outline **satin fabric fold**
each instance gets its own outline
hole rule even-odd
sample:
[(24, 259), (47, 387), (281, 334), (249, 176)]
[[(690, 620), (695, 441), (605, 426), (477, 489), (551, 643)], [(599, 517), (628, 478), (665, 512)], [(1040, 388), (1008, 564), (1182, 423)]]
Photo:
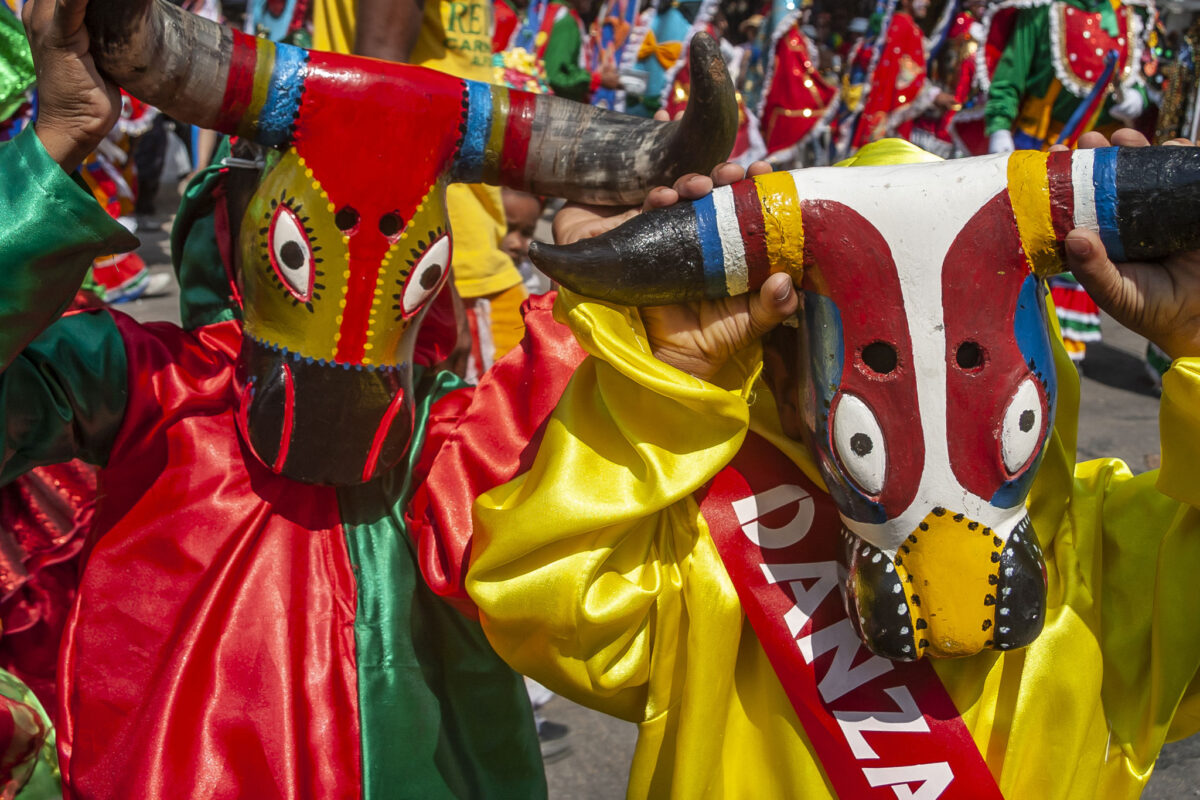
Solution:
[[(782, 434), (768, 388), (754, 380), (759, 361), (756, 347), (738, 355), (718, 382), (734, 391), (700, 381), (654, 360), (635, 312), (562, 293), (557, 310), (589, 354), (566, 387), (527, 470), (479, 497), (475, 507), (476, 536), (466, 585), (491, 641), (505, 659), (549, 687), (580, 702), (641, 723), (628, 791), (631, 798), (823, 797), (833, 795), (753, 631), (748, 628), (690, 493), (722, 468), (748, 428), (764, 436), (815, 480), (811, 453)], [(1200, 729), (1200, 701), (1193, 687), (1200, 664), (1200, 632), (1192, 610), (1200, 600), (1200, 583), (1192, 577), (1200, 559), (1200, 520), (1191, 468), (1200, 454), (1194, 408), (1200, 407), (1200, 359), (1176, 361), (1163, 386), (1164, 469), (1136, 477), (1112, 458), (1074, 464), (1079, 382), (1061, 346), (1054, 352), (1061, 386), (1057, 422), (1028, 504), (1048, 560), (1049, 612), (1044, 634), (1026, 650), (935, 662), (934, 666), (1006, 797), (1137, 798), (1165, 741)]]
[(257, 798), (358, 797), (360, 762), (354, 643), (355, 586), (333, 489), (298, 485), (271, 473), (246, 450), (236, 435), (234, 361), (242, 342), (239, 327), (230, 321), (189, 333), (167, 325), (139, 325), (123, 315), (115, 315), (128, 355), (130, 375), (129, 409), (100, 484), (102, 493), (80, 595), (65, 634), (60, 672), (59, 744), (65, 797), (253, 797)]

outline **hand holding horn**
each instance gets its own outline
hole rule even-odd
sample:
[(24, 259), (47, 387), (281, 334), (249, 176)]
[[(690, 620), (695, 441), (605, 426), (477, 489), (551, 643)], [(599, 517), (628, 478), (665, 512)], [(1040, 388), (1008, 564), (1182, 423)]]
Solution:
[(89, 36), (83, 22), (88, 0), (29, 0), (22, 10), (22, 17), (31, 46), (37, 74), (39, 97), (39, 112), (35, 130), (47, 153), (68, 172), (73, 171), (115, 125), (120, 113), (121, 103), (119, 91), (113, 83), (101, 77), (89, 51)]
[[(1080, 229), (1070, 233), (1065, 240), (1067, 265), (1099, 306), (1125, 326), (1154, 342), (1173, 358), (1200, 356), (1200, 251), (1186, 251), (1173, 254), (1159, 262), (1144, 263), (1130, 262), (1113, 264), (1099, 235), (1091, 231)], [(1145, 147), (1150, 144), (1143, 135), (1130, 129), (1122, 129), (1113, 135), (1112, 144), (1124, 147)], [(1080, 147), (1090, 149), (1109, 146), (1109, 142), (1099, 133), (1092, 132), (1081, 138)], [(1189, 140), (1174, 140), (1168, 146), (1193, 146)], [(1169, 197), (1163, 199), (1164, 205), (1172, 202)]]

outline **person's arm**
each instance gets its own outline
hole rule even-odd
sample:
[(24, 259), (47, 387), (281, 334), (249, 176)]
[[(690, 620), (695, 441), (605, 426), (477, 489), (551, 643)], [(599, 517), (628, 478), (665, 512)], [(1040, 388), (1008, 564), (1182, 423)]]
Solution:
[[(794, 311), (798, 303), (789, 278), (781, 275), (758, 293), (721, 302), (638, 310), (561, 294), (555, 308), (555, 321), (568, 324), (578, 344), (564, 350), (537, 353), (537, 363), (555, 363), (552, 375), (566, 381), (550, 391), (552, 406), (516, 417), (531, 420), (527, 446), (515, 448), (508, 472), (470, 496), (478, 498), (465, 528), (474, 530), (469, 545), (458, 549), (471, 559), (465, 585), (492, 646), (511, 664), (559, 692), (626, 719), (641, 720), (674, 701), (653, 695), (655, 683), (677, 693), (683, 687), (665, 678), (681, 637), (704, 626), (726, 654), (735, 652), (741, 612), (735, 593), (719, 579), (708, 581), (699, 576), (723, 574), (692, 493), (730, 460), (748, 427), (750, 389), (761, 361), (754, 340)], [(556, 238), (560, 243), (611, 228), (634, 211), (603, 216), (597, 210), (572, 205), (556, 218)], [(646, 207), (661, 207), (710, 193), (715, 180), (692, 175), (652, 192)], [(724, 164), (713, 171), (717, 184), (742, 178), (742, 169)], [(486, 395), (492, 376), (482, 381), (472, 408), (494, 408), (498, 403)], [(690, 674), (715, 680), (724, 667), (716, 657)], [(512, 380), (519, 402), (528, 403), (542, 393), (522, 390), (522, 380)], [(500, 377), (514, 358), (510, 356), (492, 369)], [(470, 453), (497, 453), (498, 448), (473, 447)], [(577, 364), (579, 346), (589, 356)], [(535, 334), (541, 322), (527, 318)], [(552, 341), (551, 335), (525, 341)], [(758, 163), (751, 174), (767, 170)]]
[(557, 20), (552, 29), (544, 51), (544, 64), (547, 78), (547, 82), (554, 94), (581, 102), (587, 102), (593, 89), (593, 74), (579, 64), (579, 57), (582, 40), (576, 20), (569, 14), (563, 14), (561, 19)]
[(424, 0), (357, 0), (357, 22), (354, 49), (355, 54), (389, 61), (407, 63), (416, 44), (422, 24), (424, 9)]
[[(1194, 610), (1200, 603), (1200, 583), (1194, 578), (1200, 562), (1200, 483), (1196, 478), (1200, 455), (1200, 252), (1175, 254), (1159, 263), (1112, 264), (1098, 236), (1078, 229), (1065, 240), (1069, 267), (1100, 307), (1122, 324), (1156, 343), (1174, 359), (1164, 378), (1160, 417), (1161, 469), (1134, 476), (1122, 462), (1108, 459), (1077, 465), (1069, 482), (1030, 498), (1034, 513), (1038, 502), (1063, 504), (1062, 546), (1074, 553), (1081, 566), (1068, 580), (1086, 590), (1089, 604), (1098, 604), (1096, 616), (1103, 661), (1105, 712), (1114, 742), (1149, 763), (1165, 740), (1200, 731), (1200, 644)], [(1145, 136), (1127, 129), (1114, 134), (1112, 145), (1147, 146)], [(1109, 142), (1094, 131), (1080, 138), (1080, 147), (1104, 147)]]
[(51, 158), (32, 129), (0, 147), (0, 219), (5, 220), (0, 242), (0, 383), (0, 485), (34, 467), (79, 458), (95, 464), (104, 463), (123, 418), (127, 388), (125, 348), (111, 315), (106, 312), (76, 314), (58, 319), (79, 286), (94, 258), (129, 248), (137, 241)]
[(12, 141), (0, 146), (0, 219), (4, 219), (0, 240), (0, 273), (4, 274), (0, 291), (0, 370), (4, 369), (41, 332), (63, 312), (81, 284), (93, 259), (109, 253), (126, 251), (137, 245), (137, 240), (105, 212), (90, 194), (77, 184), (47, 152), (35, 131), (27, 129)]
[(1046, 23), (1048, 11), (1044, 8), (1020, 11), (1010, 38), (992, 76), (985, 112), (985, 131), (988, 136), (998, 131), (1011, 131), (1015, 124), (1021, 104), (1027, 90), (1029, 76), (1033, 68), (1033, 59), (1038, 48), (1040, 38), (1049, 36)]
[(32, 466), (79, 457), (101, 462), (118, 426), (126, 389), (123, 348), (110, 314), (82, 314), (54, 322), (79, 287), (92, 260), (104, 254), (132, 249), (138, 242), (68, 175), (114, 124), (120, 104), (116, 87), (100, 78), (88, 52), (89, 43), (83, 21), (87, 0), (31, 0), (22, 11), (38, 72), (41, 113), (34, 128), (0, 147), (0, 220), (0, 432), (3, 436), (0, 464), (0, 484)]

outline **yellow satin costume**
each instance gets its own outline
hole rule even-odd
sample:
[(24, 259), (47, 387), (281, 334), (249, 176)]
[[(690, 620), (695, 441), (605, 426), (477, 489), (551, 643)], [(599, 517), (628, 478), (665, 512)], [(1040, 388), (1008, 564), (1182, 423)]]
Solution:
[[(569, 698), (640, 725), (628, 788), (629, 798), (819, 798), (833, 795), (792, 708), (743, 612), (692, 495), (736, 454), (748, 429), (765, 436), (822, 487), (811, 453), (781, 432), (771, 393), (759, 378), (762, 351), (757, 344), (731, 358), (714, 385), (655, 360), (638, 312), (562, 293), (555, 312), (589, 353), (559, 401), (529, 471), (479, 497), (475, 506), (476, 535), (467, 585), (492, 645), (511, 665)], [(1178, 359), (1164, 377), (1161, 409), (1162, 469), (1134, 477), (1117, 459), (1075, 463), (1079, 389), (1077, 374), (1059, 343), (1055, 353), (1059, 378), (1058, 417), (1028, 504), (1048, 565), (1048, 609), (1045, 629), (1032, 647), (935, 662), (935, 667), (1006, 798), (1137, 798), (1163, 744), (1200, 730), (1197, 670), (1200, 665), (1200, 479), (1200, 358)]]

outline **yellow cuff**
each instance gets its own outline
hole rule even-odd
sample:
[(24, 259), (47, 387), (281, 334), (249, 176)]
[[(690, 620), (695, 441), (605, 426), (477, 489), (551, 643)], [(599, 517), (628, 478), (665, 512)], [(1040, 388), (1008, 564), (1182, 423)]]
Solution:
[(1200, 461), (1200, 357), (1176, 359), (1163, 378), (1163, 390), (1159, 418), (1162, 455), (1162, 465), (1157, 484), (1159, 491), (1179, 501), (1200, 508), (1200, 481), (1196, 481), (1196, 468)]

